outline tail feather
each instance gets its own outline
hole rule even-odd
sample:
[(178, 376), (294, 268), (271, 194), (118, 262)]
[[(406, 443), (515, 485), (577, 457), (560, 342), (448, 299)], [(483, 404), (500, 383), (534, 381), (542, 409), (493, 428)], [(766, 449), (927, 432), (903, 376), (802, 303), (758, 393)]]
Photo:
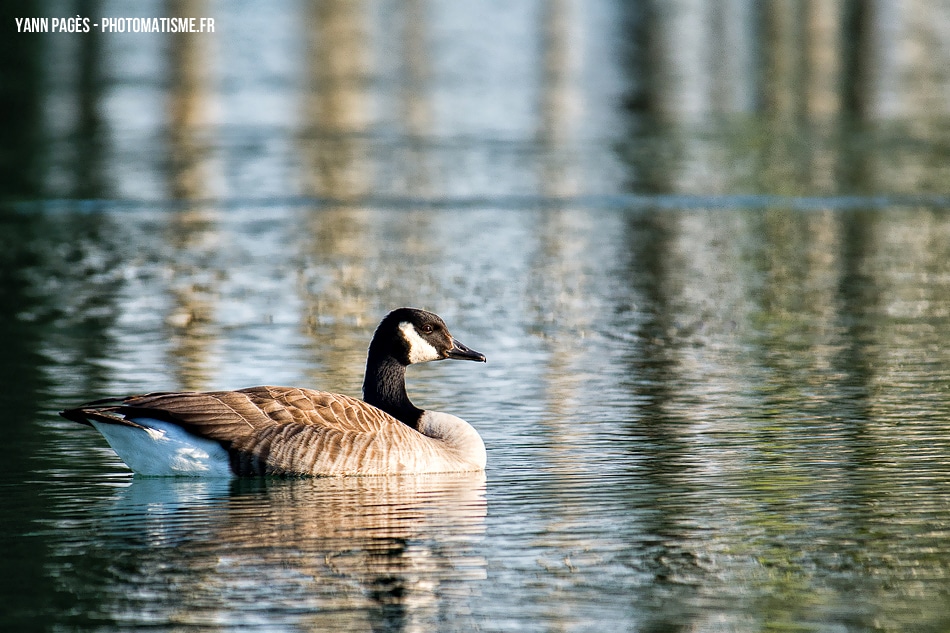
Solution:
[(118, 407), (112, 408), (89, 408), (89, 406), (97, 403), (90, 403), (81, 407), (62, 411), (58, 414), (71, 421), (89, 426), (93, 426), (93, 421), (109, 424), (117, 424), (132, 427), (144, 430), (146, 428), (132, 420), (127, 418), (118, 411)]

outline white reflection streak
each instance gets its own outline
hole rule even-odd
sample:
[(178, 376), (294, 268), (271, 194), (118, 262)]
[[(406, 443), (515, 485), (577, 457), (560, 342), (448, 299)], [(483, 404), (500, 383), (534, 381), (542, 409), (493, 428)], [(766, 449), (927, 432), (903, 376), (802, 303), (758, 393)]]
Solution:
[(758, 90), (755, 68), (755, 0), (727, 0), (711, 3), (700, 0), (673, 0), (673, 2), (653, 2), (651, 37), (655, 42), (650, 61), (655, 67), (658, 108), (661, 114), (682, 123), (699, 121), (715, 113), (750, 112), (755, 107)]
[(657, 42), (657, 56), (652, 61), (656, 66), (657, 81), (656, 85), (661, 111), (675, 116), (678, 121), (698, 120), (710, 112), (712, 94), (710, 65), (712, 57), (710, 28), (716, 23), (706, 14), (713, 5), (702, 0), (673, 0), (669, 2), (653, 3), (657, 21), (649, 27), (654, 31)]
[(368, 142), (362, 135), (366, 130), (371, 120), (369, 78), (372, 71), (367, 3), (362, 0), (324, 0), (310, 5), (304, 13), (308, 42), (306, 89), (303, 94), (306, 130), (301, 140), (301, 158), (305, 166), (303, 191), (310, 195), (338, 200), (354, 200), (366, 196), (372, 189)]
[(576, 165), (569, 164), (570, 144), (575, 141), (582, 109), (580, 90), (577, 85), (580, 79), (580, 57), (583, 44), (580, 29), (576, 27), (579, 22), (579, 8), (574, 0), (552, 0), (546, 4), (541, 25), (543, 46), (543, 74), (541, 78), (541, 99), (539, 121), (539, 139), (542, 146), (542, 163), (544, 168), (540, 176), (542, 193), (547, 197), (569, 197), (578, 193), (579, 185), (579, 176)]

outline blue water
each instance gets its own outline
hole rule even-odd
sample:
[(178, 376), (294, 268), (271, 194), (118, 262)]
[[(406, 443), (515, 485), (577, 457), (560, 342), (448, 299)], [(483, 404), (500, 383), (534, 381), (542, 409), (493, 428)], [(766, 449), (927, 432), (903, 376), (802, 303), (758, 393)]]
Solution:
[[(139, 34), (15, 34), (16, 47), (0, 50), (1, 92), (20, 107), (0, 152), (0, 385), (5, 453), (0, 479), (0, 629), (15, 631), (473, 631), (945, 631), (948, 627), (950, 491), (950, 213), (945, 2), (894, 13), (896, 5), (809, 4), (797, 12), (751, 2), (650, 5), (620, 2), (333, 2), (198, 7), (216, 18), (217, 34), (189, 39)], [(409, 368), (408, 389), (417, 405), (460, 415), (480, 430), (489, 452), (485, 475), (219, 482), (135, 479), (94, 431), (59, 418), (56, 411), (93, 398), (155, 390), (297, 385), (359, 395), (367, 343), (381, 315), (402, 304), (436, 310), (460, 340), (487, 355), (488, 364), (438, 363)], [(165, 15), (165, 4), (116, 2), (96, 5), (105, 15)]]
[[(948, 481), (946, 317), (947, 218), (928, 209), (805, 212), (784, 210), (532, 211), (289, 210), (283, 218), (235, 211), (178, 238), (204, 246), (182, 249), (144, 237), (174, 229), (181, 215), (120, 212), (39, 216), (45, 228), (101, 222), (101, 232), (67, 268), (51, 261), (21, 271), (50, 281), (20, 306), (16, 358), (34, 358), (27, 371), (7, 369), (16, 456), (2, 482), (6, 508), (8, 622), (17, 625), (49, 618), (67, 628), (183, 626), (261, 630), (375, 628), (626, 630), (651, 626), (847, 628), (942, 628)], [(409, 392), (420, 405), (461, 415), (480, 429), (489, 451), (486, 478), (450, 477), (222, 483), (134, 480), (95, 432), (55, 417), (55, 410), (87, 398), (153, 389), (215, 389), (267, 383), (304, 385), (358, 394), (366, 342), (384, 308), (409, 302), (439, 309), (459, 338), (488, 355), (487, 366), (443, 363), (411, 368)]]

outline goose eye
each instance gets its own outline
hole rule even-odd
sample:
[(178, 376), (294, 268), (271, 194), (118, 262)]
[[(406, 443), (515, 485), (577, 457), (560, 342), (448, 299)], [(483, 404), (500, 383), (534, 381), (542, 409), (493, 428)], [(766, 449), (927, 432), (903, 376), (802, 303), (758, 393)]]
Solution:
[(434, 330), (433, 326), (430, 324), (423, 324), (420, 329), (422, 333), (427, 334), (431, 334)]

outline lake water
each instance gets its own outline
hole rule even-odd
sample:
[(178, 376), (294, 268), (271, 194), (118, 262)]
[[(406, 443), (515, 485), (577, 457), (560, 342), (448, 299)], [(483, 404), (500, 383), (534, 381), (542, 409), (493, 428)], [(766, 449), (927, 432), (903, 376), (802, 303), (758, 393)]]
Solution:
[[(43, 620), (49, 630), (164, 628), (224, 630), (610, 630), (673, 629), (940, 630), (947, 627), (950, 526), (950, 361), (945, 343), (950, 333), (950, 216), (928, 208), (820, 211), (778, 209), (410, 210), (408, 209), (233, 209), (205, 220), (179, 211), (28, 214), (9, 217), (24, 237), (15, 320), (6, 324), (7, 467), (2, 478), (5, 621), (12, 630)], [(358, 394), (365, 348), (379, 314), (405, 302), (439, 309), (459, 338), (489, 356), (487, 365), (444, 363), (411, 368), (408, 387), (417, 404), (462, 415), (481, 431), (489, 450), (486, 476), (242, 482), (134, 480), (94, 431), (57, 418), (54, 411), (89, 398), (151, 389), (240, 387), (259, 383), (300, 384)]]
[[(264, 9), (247, 2), (219, 18), (216, 37), (177, 43), (135, 34), (39, 35), (26, 58), (49, 70), (35, 78), (0, 50), (0, 65), (21, 77), (23, 125), (8, 128), (0, 202), (0, 393), (6, 454), (0, 480), (0, 631), (947, 631), (950, 619), (950, 151), (945, 7), (908, 11), (898, 24), (888, 2), (851, 25), (873, 65), (845, 56), (829, 80), (824, 48), (785, 37), (783, 5), (679, 3), (680, 11), (644, 14), (630, 2), (456, 3), (329, 2)], [(408, 389), (416, 405), (460, 415), (480, 430), (489, 452), (485, 474), (379, 478), (222, 481), (135, 479), (94, 431), (59, 418), (56, 411), (94, 398), (155, 390), (236, 388), (260, 384), (298, 385), (359, 395), (367, 344), (380, 317), (401, 304), (434, 309), (461, 341), (487, 355), (488, 364), (442, 362), (409, 368)], [(162, 4), (104, 3), (116, 15), (166, 14)], [(938, 42), (929, 57), (903, 55)]]

